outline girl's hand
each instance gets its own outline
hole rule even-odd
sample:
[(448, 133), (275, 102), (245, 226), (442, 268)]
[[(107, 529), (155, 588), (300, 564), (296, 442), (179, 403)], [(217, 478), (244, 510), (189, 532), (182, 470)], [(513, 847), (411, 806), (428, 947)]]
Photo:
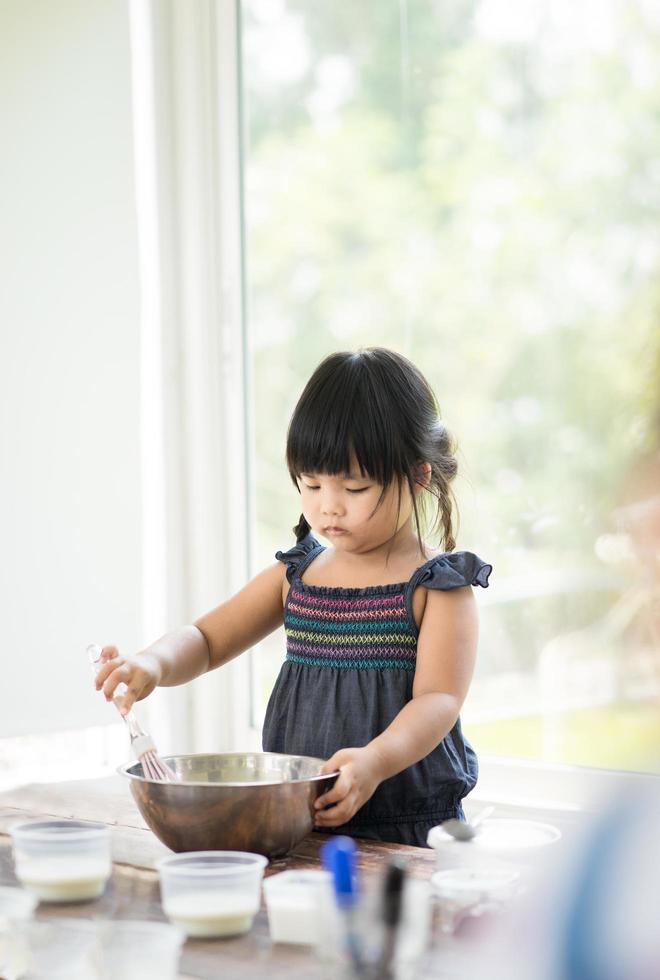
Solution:
[(115, 646), (107, 646), (102, 649), (101, 658), (102, 664), (96, 675), (95, 685), (97, 690), (102, 690), (106, 700), (110, 701), (114, 699), (117, 686), (121, 683), (125, 684), (127, 689), (118, 705), (121, 715), (128, 713), (135, 701), (143, 699), (151, 693), (161, 680), (162, 670), (157, 658), (145, 653), (141, 653), (130, 659), (121, 657)]
[(347, 822), (373, 794), (382, 779), (380, 774), (379, 761), (374, 752), (368, 747), (340, 749), (323, 765), (321, 772), (332, 772), (339, 769), (340, 773), (333, 787), (315, 801), (315, 826), (320, 829), (327, 827), (337, 827)]

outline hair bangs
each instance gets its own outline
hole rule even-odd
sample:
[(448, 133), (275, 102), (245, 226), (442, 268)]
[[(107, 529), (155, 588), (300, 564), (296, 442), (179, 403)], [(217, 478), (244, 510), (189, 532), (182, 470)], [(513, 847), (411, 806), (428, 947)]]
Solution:
[(319, 372), (304, 391), (293, 415), (288, 432), (286, 458), (289, 471), (294, 483), (302, 473), (324, 473), (343, 476), (350, 473), (356, 463), (362, 473), (385, 487), (404, 470), (397, 448), (401, 440), (395, 429), (392, 413), (386, 394), (365, 367), (361, 359), (345, 355), (340, 360), (338, 355), (323, 363), (327, 370)]
[(372, 385), (366, 385), (357, 392), (351, 417), (352, 443), (355, 458), (361, 470), (384, 487), (389, 485), (402, 471), (397, 450), (397, 441), (391, 416), (382, 403), (382, 395), (370, 389)]
[(319, 413), (308, 411), (299, 413), (291, 422), (287, 443), (287, 463), (291, 477), (295, 482), (301, 474), (325, 473), (330, 474), (342, 474), (350, 472), (353, 450), (353, 446), (347, 426), (347, 421), (339, 410)]

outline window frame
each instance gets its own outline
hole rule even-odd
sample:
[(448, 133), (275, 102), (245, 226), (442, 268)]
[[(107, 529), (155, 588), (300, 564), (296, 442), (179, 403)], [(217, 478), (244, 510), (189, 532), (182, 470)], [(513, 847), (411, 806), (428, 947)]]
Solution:
[[(152, 205), (139, 210), (145, 346), (160, 352), (154, 380), (154, 363), (146, 355), (144, 369), (150, 403), (144, 414), (153, 424), (142, 427), (145, 446), (155, 436), (161, 455), (154, 470), (166, 479), (145, 491), (145, 514), (160, 515), (145, 531), (144, 554), (156, 556), (144, 576), (145, 635), (151, 639), (162, 629), (190, 619), (240, 587), (252, 572), (252, 528), (255, 514), (250, 458), (254, 450), (250, 412), (249, 324), (246, 312), (242, 119), (241, 114), (241, 0), (199, 0), (194, 5), (151, 3), (131, 6), (136, 102), (136, 165), (138, 169), (138, 193)], [(192, 750), (256, 750), (260, 743), (259, 731), (253, 724), (251, 652), (161, 705), (158, 720)], [(514, 806), (574, 810), (589, 809), (601, 794), (620, 784), (634, 788), (657, 776), (496, 757), (481, 759), (481, 778), (470, 798)], [(163, 439), (167, 420), (178, 419), (173, 441)], [(147, 65), (144, 79), (139, 74), (140, 59)], [(210, 222), (195, 221), (202, 213), (212, 216)], [(147, 126), (148, 110), (153, 114), (154, 126)], [(145, 468), (153, 464), (145, 450)]]
[[(142, 602), (144, 643), (181, 623), (190, 622), (240, 588), (249, 575), (251, 497), (248, 452), (247, 342), (244, 319), (238, 5), (234, 0), (200, 0), (194, 4), (165, 4), (151, 0), (143, 4), (129, 4), (132, 57), (134, 136), (141, 290), (142, 386), (143, 539), (145, 560)], [(255, 748), (258, 734), (250, 723), (250, 655), (183, 687), (157, 691), (144, 707), (165, 751), (194, 752)]]

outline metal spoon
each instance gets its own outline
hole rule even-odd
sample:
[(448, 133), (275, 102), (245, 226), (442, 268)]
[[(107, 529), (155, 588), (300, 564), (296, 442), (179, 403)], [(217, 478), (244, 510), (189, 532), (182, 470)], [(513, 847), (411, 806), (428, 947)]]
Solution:
[(442, 829), (448, 834), (457, 840), (462, 841), (470, 840), (475, 837), (478, 831), (478, 825), (489, 816), (495, 810), (493, 805), (484, 808), (474, 819), (471, 823), (454, 818), (448, 819), (441, 824)]

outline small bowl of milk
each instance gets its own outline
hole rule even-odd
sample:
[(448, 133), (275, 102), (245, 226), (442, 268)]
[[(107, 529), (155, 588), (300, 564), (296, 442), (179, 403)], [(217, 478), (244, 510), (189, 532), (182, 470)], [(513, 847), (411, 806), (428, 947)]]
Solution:
[(180, 853), (165, 858), (158, 862), (163, 909), (169, 920), (183, 930), (187, 936), (205, 938), (237, 936), (249, 931), (260, 904), (262, 876), (268, 860), (265, 856), (246, 852), (217, 850)]
[(110, 837), (108, 828), (104, 824), (71, 820), (55, 820), (24, 823), (11, 828), (16, 876), (25, 889), (42, 901), (62, 903), (87, 901), (95, 899), (103, 893), (111, 871)]

